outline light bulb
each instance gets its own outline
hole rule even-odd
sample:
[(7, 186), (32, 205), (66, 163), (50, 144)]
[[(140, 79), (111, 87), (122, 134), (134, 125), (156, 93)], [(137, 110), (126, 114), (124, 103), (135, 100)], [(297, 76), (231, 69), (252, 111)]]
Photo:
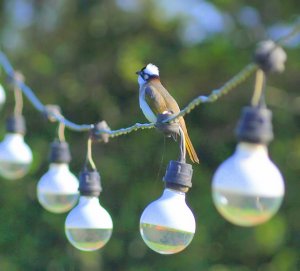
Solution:
[(178, 191), (166, 188), (160, 198), (148, 205), (142, 214), (140, 221), (140, 232), (143, 239), (149, 248), (161, 254), (172, 254), (180, 252), (188, 246), (192, 240), (195, 232), (196, 225), (194, 216), (192, 212), (185, 202), (185, 193)]
[(109, 240), (111, 236), (113, 227), (112, 219), (109, 214), (100, 204), (98, 198), (102, 190), (99, 173), (95, 170), (89, 171), (85, 168), (80, 174), (79, 178), (80, 182), (79, 183), (80, 198), (79, 203), (67, 216), (65, 224), (65, 233), (70, 243), (79, 250), (88, 251), (93, 251), (102, 248)]
[(284, 182), (281, 174), (275, 164), (270, 160), (266, 146), (262, 144), (254, 144), (241, 142), (237, 146), (235, 153), (230, 158), (223, 162), (217, 170), (213, 178), (212, 189), (213, 200), (217, 209), (223, 217), (232, 223), (241, 226), (253, 226), (267, 221), (276, 213), (280, 206), (284, 195)]
[(108, 212), (101, 206), (97, 197), (81, 196), (78, 204), (68, 215), (66, 219), (65, 226), (65, 232), (68, 239), (71, 244), (75, 247), (80, 250), (87, 251), (93, 251), (101, 248), (108, 242), (110, 238), (112, 233), (113, 225), (112, 220)]
[(0, 109), (1, 109), (6, 100), (6, 96), (5, 91), (2, 85), (0, 83)]
[(79, 183), (76, 177), (71, 173), (69, 169), (69, 165), (65, 163), (51, 163), (48, 170), (41, 178), (38, 183), (37, 188), (37, 193), (38, 199), (41, 205), (47, 210), (54, 213), (61, 213), (66, 212), (73, 208), (77, 201), (79, 196), (79, 192), (78, 189)]
[(4, 140), (0, 144), (0, 175), (5, 178), (13, 180), (14, 179), (18, 179), (24, 176), (29, 170), (32, 160), (32, 154), (31, 150), (24, 140), (24, 136), (22, 134), (14, 133), (9, 133), (5, 135)]

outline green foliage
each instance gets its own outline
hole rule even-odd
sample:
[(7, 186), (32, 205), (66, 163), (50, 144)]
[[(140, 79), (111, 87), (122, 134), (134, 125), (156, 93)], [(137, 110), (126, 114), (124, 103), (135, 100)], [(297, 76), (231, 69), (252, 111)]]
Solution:
[[(34, 152), (34, 162), (30, 174), (21, 180), (13, 182), (1, 180), (0, 211), (0, 270), (63, 271), (95, 270), (132, 271), (169, 270), (204, 271), (278, 271), (300, 271), (299, 251), (300, 247), (299, 182), (300, 167), (299, 108), (299, 47), (287, 50), (289, 57), (286, 73), (279, 76), (269, 76), (267, 100), (274, 113), (275, 140), (271, 143), (270, 152), (274, 161), (278, 164), (286, 179), (287, 194), (279, 214), (268, 223), (254, 229), (240, 228), (227, 223), (216, 211), (212, 204), (210, 184), (213, 172), (219, 164), (233, 152), (235, 144), (233, 130), (242, 107), (249, 103), (254, 83), (250, 80), (215, 103), (201, 106), (185, 117), (191, 138), (202, 162), (194, 167), (193, 186), (186, 199), (196, 215), (197, 227), (194, 239), (188, 248), (176, 256), (163, 256), (150, 251), (143, 242), (139, 234), (139, 217), (147, 204), (160, 196), (163, 186), (161, 181), (168, 161), (178, 157), (178, 145), (153, 130), (138, 131), (112, 140), (106, 145), (95, 145), (93, 149), (94, 159), (101, 174), (104, 191), (100, 197), (101, 204), (111, 213), (114, 225), (113, 237), (101, 251), (89, 253), (78, 251), (70, 245), (64, 235), (64, 225), (65, 215), (55, 215), (47, 212), (38, 204), (36, 196), (36, 183), (47, 169), (47, 155), (49, 143), (56, 137), (57, 124), (47, 123), (27, 101), (23, 112), (27, 119), (28, 133), (26, 139)], [(1, 0), (0, 5), (0, 46), (9, 56), (15, 68), (23, 72), (27, 83), (45, 104), (57, 104), (61, 106), (66, 117), (78, 123), (94, 123), (105, 119), (112, 129), (126, 127), (136, 122), (147, 122), (138, 106), (138, 87), (135, 72), (149, 62), (158, 64), (163, 82), (182, 106), (198, 95), (205, 95), (220, 86), (251, 61), (251, 56), (256, 43), (265, 36), (268, 27), (278, 22), (292, 20), (299, 5), (298, 1), (223, 1), (213, 1), (216, 7), (229, 21), (230, 27), (220, 33), (210, 34), (201, 42), (189, 43), (183, 39), (183, 31), (191, 15), (193, 1), (162, 1), (174, 5), (183, 2), (184, 13), (179, 16), (167, 17), (168, 10), (163, 10), (157, 1), (72, 1), (17, 1)], [(79, 173), (85, 158), (87, 134), (66, 131), (66, 135), (73, 155), (71, 167), (74, 173)], [(251, 4), (261, 21), (252, 27), (242, 24), (238, 18), (239, 10)], [(12, 111), (13, 99), (11, 93), (7, 91), (8, 101), (0, 116), (1, 122), (0, 132), (3, 137), (4, 118)], [(28, 4), (32, 13), (29, 19), (23, 14), (24, 3)], [(137, 3), (131, 7), (125, 8), (131, 3)], [(201, 35), (201, 26), (196, 34)]]

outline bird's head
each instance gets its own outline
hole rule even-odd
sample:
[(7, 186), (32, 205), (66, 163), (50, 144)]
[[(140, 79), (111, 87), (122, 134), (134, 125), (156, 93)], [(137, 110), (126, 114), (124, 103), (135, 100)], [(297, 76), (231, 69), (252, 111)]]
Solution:
[(159, 78), (159, 71), (158, 67), (150, 63), (148, 65), (144, 67), (139, 71), (136, 72), (137, 75), (138, 73), (138, 81), (139, 85), (142, 85), (151, 79), (155, 78)]

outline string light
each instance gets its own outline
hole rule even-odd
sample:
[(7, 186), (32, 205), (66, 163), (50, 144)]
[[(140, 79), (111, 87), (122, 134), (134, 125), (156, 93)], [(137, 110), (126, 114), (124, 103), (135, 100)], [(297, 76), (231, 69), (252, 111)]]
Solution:
[[(24, 137), (26, 130), (25, 120), (22, 114), (23, 104), (22, 93), (18, 86), (14, 84), (14, 90), (15, 102), (14, 113), (7, 119), (6, 126), (7, 133), (4, 138), (4, 139), (0, 144), (0, 175), (5, 178), (12, 180), (21, 178), (29, 171), (32, 160), (32, 152), (29, 146), (24, 142)], [(23, 77), (18, 71), (15, 75), (15, 80), (23, 81)]]
[(37, 196), (40, 203), (45, 209), (51, 212), (56, 213), (63, 213), (68, 211), (74, 207), (77, 202), (79, 195), (78, 189), (79, 183), (76, 177), (70, 172), (69, 168), (69, 164), (71, 160), (71, 156), (68, 143), (65, 141), (64, 132), (64, 126), (61, 122), (59, 125), (58, 132), (59, 139), (54, 141), (51, 145), (50, 157), (49, 158), (50, 162), (49, 169), (41, 178), (38, 183), (37, 188)]
[[(54, 112), (42, 103), (14, 70), (6, 56), (0, 51), (0, 64), (15, 87), (15, 110), (7, 125), (8, 134), (0, 145), (0, 174), (7, 178), (20, 178), (28, 171), (32, 158), (31, 150), (24, 142), (23, 137), (25, 130), (24, 120), (21, 114), (23, 105), (21, 91), (37, 110), (49, 118), (59, 122), (60, 126), (79, 132), (89, 132), (86, 163), (79, 177), (79, 188), (80, 196), (79, 203), (68, 215), (65, 224), (65, 234), (72, 245), (81, 250), (92, 251), (103, 247), (111, 237), (113, 225), (110, 215), (99, 203), (98, 197), (101, 191), (100, 176), (93, 161), (91, 153), (91, 146), (92, 140), (100, 140), (107, 142), (109, 138), (118, 137), (142, 129), (151, 129), (157, 127), (159, 123), (137, 123), (129, 127), (116, 130), (111, 130), (105, 122), (94, 124), (77, 124), (65, 118), (62, 114)], [(251, 133), (244, 127), (250, 124), (248, 118), (256, 122), (261, 118), (266, 118), (266, 126), (270, 125), (269, 111), (265, 108), (257, 105), (257, 100), (260, 106), (264, 100), (264, 95), (255, 93), (253, 97), (251, 107), (245, 109), (238, 134), (239, 142), (235, 156), (240, 157), (248, 157), (251, 162), (259, 158), (271, 174), (265, 174), (261, 176), (248, 174), (249, 170), (243, 171), (243, 164), (234, 163), (237, 174), (233, 176), (232, 181), (244, 179), (234, 190), (241, 194), (242, 198), (233, 197), (228, 194), (227, 188), (232, 188), (232, 184), (227, 177), (231, 175), (223, 164), (216, 173), (213, 182), (213, 199), (217, 208), (225, 218), (236, 224), (244, 226), (254, 225), (265, 221), (273, 215), (279, 207), (284, 193), (283, 180), (280, 173), (268, 157), (266, 146), (267, 141), (263, 139), (253, 142), (244, 134)], [(196, 226), (194, 217), (190, 209), (185, 202), (185, 194), (191, 186), (192, 169), (191, 165), (185, 163), (185, 149), (182, 144), (185, 136), (181, 136), (180, 159), (169, 163), (164, 179), (166, 186), (162, 196), (147, 207), (142, 214), (140, 222), (140, 231), (143, 239), (148, 246), (155, 251), (162, 254), (171, 254), (179, 252), (187, 247), (192, 240), (195, 233)], [(268, 56), (260, 59), (258, 52), (254, 63), (249, 64), (221, 87), (213, 91), (207, 96), (198, 96), (176, 115), (168, 116), (161, 121), (160, 125), (164, 127), (171, 125), (180, 117), (190, 113), (197, 105), (214, 102), (235, 88), (257, 71), (257, 79), (261, 74), (260, 68), (265, 72), (272, 70), (278, 60), (272, 52), (278, 49), (278, 45), (283, 43), (298, 31), (298, 26), (292, 33), (281, 40), (270, 49), (264, 46)], [(249, 202), (244, 188), (244, 184), (249, 185), (251, 208), (255, 205), (260, 213), (254, 221), (245, 216), (244, 210), (238, 206), (233, 212), (227, 208), (230, 204)], [(51, 190), (43, 190), (43, 178), (49, 179), (45, 175), (41, 178), (38, 188), (38, 198), (41, 204), (47, 209), (54, 212), (61, 212), (71, 208), (72, 203), (66, 208), (58, 207), (57, 202), (51, 206), (49, 198), (44, 196)], [(68, 170), (69, 159), (55, 159), (51, 157), (49, 175), (59, 175), (60, 171)], [(64, 139), (60, 138), (52, 144), (52, 151), (66, 149), (66, 143)], [(11, 158), (10, 149), (2, 146), (16, 146), (19, 141), (18, 153), (8, 163), (4, 159)], [(264, 188), (257, 188), (254, 184), (272, 177), (272, 190), (269, 182), (265, 182)], [(266, 197), (273, 197), (271, 201), (266, 203)], [(230, 162), (223, 163), (228, 165), (236, 158), (231, 158)], [(250, 163), (253, 171), (257, 166)], [(237, 211), (241, 213), (237, 215), (231, 215)], [(6, 141), (13, 141), (13, 144), (7, 144)], [(74, 185), (72, 189), (74, 198), (75, 192)], [(262, 88), (258, 83), (257, 89)], [(262, 129), (258, 124), (257, 130)]]
[[(80, 183), (79, 187), (80, 195), (79, 203), (68, 215), (65, 222), (65, 231), (67, 238), (71, 244), (79, 250), (88, 251), (93, 251), (102, 248), (109, 240), (111, 236), (113, 227), (112, 219), (109, 214), (100, 204), (98, 198), (102, 189), (100, 181), (100, 176), (96, 168), (92, 158), (91, 148), (92, 140), (90, 137), (88, 140), (87, 156), (86, 163), (79, 177)], [(88, 169), (88, 163), (91, 168), (91, 170)]]
[[(163, 254), (172, 254), (177, 253), (183, 250), (189, 245), (193, 238), (195, 233), (196, 225), (194, 216), (192, 212), (185, 202), (185, 194), (192, 185), (191, 181), (193, 169), (191, 165), (185, 163), (185, 141), (183, 130), (177, 125), (179, 128), (181, 141), (180, 146), (180, 157), (178, 161), (170, 161), (168, 168), (164, 177), (165, 184), (165, 188), (161, 197), (147, 206), (143, 212), (140, 221), (140, 232), (143, 239), (147, 246), (156, 252)], [(166, 127), (162, 127), (160, 123), (159, 128), (163, 128), (164, 132), (166, 131)]]
[(251, 106), (244, 109), (236, 131), (239, 142), (235, 152), (232, 156), (220, 165), (213, 178), (212, 189), (213, 200), (217, 209), (223, 217), (234, 224), (241, 226), (252, 226), (263, 223), (270, 219), (278, 210), (281, 204), (284, 194), (284, 182), (281, 174), (277, 167), (269, 158), (266, 146), (273, 138), (271, 119), (271, 111), (266, 108), (265, 99), (265, 72), (282, 72), (286, 58), (284, 51), (276, 47), (273, 42), (268, 41), (260, 44), (256, 52), (256, 58), (261, 64), (262, 70), (258, 70), (256, 76), (256, 82), (254, 92), (252, 99)]

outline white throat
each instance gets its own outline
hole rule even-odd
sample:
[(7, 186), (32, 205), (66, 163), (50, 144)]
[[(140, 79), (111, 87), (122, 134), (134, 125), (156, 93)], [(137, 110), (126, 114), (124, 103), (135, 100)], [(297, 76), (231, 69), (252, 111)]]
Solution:
[(155, 123), (157, 121), (157, 117), (156, 116), (151, 109), (147, 103), (145, 99), (145, 88), (141, 86), (140, 85), (139, 94), (139, 104), (142, 111), (145, 116), (150, 122)]
[(138, 83), (140, 87), (146, 83), (146, 81), (142, 78), (143, 77), (139, 75), (138, 78)]

